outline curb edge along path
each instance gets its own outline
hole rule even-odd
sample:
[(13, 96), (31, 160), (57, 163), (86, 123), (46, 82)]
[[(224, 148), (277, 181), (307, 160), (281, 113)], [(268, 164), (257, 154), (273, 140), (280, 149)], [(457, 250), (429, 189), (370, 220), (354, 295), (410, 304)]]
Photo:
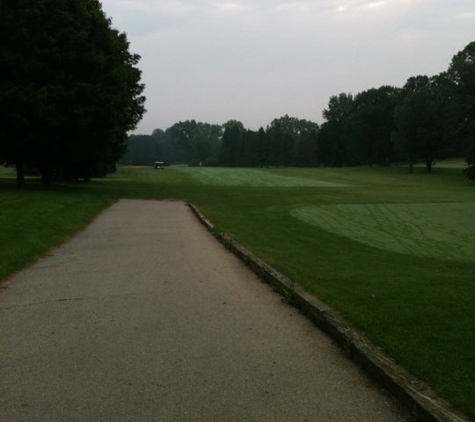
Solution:
[(400, 422), (412, 420), (405, 409), (357, 368), (328, 337), (286, 303), (207, 231), (184, 202), (122, 200), (107, 209), (84, 230), (43, 259), (6, 281), (0, 295), (0, 420), (7, 422), (82, 421), (245, 422)]
[(325, 332), (343, 349), (345, 353), (394, 396), (419, 420), (426, 422), (471, 422), (466, 416), (458, 414), (440, 397), (426, 385), (384, 354), (364, 336), (352, 327), (333, 309), (309, 294), (305, 290), (290, 279), (277, 271), (232, 239), (226, 235), (216, 232), (214, 225), (208, 220), (194, 204), (187, 203), (201, 222), (208, 230), (257, 274), (262, 279), (271, 285), (281, 294), (290, 298), (291, 303), (295, 306)]

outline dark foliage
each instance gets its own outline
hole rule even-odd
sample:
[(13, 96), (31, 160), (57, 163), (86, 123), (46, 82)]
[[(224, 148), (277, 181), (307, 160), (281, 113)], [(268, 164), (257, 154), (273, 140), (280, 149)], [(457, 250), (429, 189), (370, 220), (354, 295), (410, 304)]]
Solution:
[(41, 168), (43, 183), (48, 184), (52, 178), (63, 179), (100, 177), (115, 168), (115, 163), (125, 151), (127, 132), (134, 128), (144, 112), (143, 86), (140, 82), (141, 72), (135, 67), (140, 57), (130, 53), (126, 35), (112, 28), (111, 22), (102, 11), (101, 4), (95, 0), (0, 0), (0, 65), (2, 72), (0, 83), (0, 112), (2, 116), (0, 154), (1, 160), (16, 165), (19, 185), (23, 183), (24, 165)]

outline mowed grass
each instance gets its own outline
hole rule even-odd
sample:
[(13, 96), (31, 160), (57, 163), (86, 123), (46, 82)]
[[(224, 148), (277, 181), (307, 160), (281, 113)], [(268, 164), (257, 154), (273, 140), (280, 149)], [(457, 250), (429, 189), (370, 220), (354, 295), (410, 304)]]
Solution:
[[(145, 168), (123, 168), (104, 180), (58, 186), (46, 191), (34, 184), (24, 191), (13, 189), (12, 173), (4, 173), (0, 183), (0, 220), (3, 227), (12, 226), (0, 234), (0, 264), (4, 262), (6, 255), (17, 255), (16, 261), (1, 272), (1, 277), (22, 266), (72, 234), (89, 221), (102, 209), (119, 198), (175, 198), (194, 202), (216, 226), (218, 230), (229, 234), (279, 270), (334, 307), (385, 351), (413, 373), (428, 383), (454, 405), (475, 418), (475, 284), (474, 235), (475, 184), (466, 181), (460, 173), (464, 165), (436, 166), (433, 174), (426, 174), (421, 170), (410, 176), (406, 167), (331, 169), (219, 169), (176, 167), (162, 171)], [(31, 244), (42, 244), (41, 239), (51, 239), (31, 254)], [(17, 237), (14, 248), (10, 236)]]
[[(90, 221), (104, 208), (113, 203), (112, 197), (85, 193), (63, 188), (42, 189), (38, 186), (29, 187), (20, 192), (16, 189), (3, 186), (0, 182), (0, 281), (16, 271), (33, 262), (82, 228)], [(0, 174), (7, 172), (3, 169)]]
[(314, 206), (305, 206), (292, 210), (291, 215), (303, 221), (320, 227), (333, 233), (344, 236), (366, 245), (399, 253), (424, 257), (428, 257), (466, 261), (475, 261), (475, 208), (473, 203), (465, 202), (448, 203), (384, 204), (345, 204)]
[(309, 177), (304, 174), (300, 176), (271, 173), (257, 169), (235, 168), (196, 168), (183, 166), (175, 168), (191, 176), (201, 184), (210, 186), (249, 187), (340, 187), (348, 185), (332, 181), (317, 179), (313, 177)]

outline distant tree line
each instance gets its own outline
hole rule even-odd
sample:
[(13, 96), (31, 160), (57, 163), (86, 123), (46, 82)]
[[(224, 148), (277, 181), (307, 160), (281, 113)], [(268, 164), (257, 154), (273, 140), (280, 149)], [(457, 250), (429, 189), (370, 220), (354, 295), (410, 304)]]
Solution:
[(318, 124), (307, 121), (286, 116), (273, 120), (265, 131), (262, 127), (257, 131), (246, 129), (241, 122), (231, 120), (222, 125), (203, 123), (194, 120), (176, 123), (165, 131), (158, 129), (154, 130), (152, 135), (130, 135), (129, 140), (129, 147), (127, 152), (121, 160), (122, 164), (141, 165), (151, 165), (155, 161), (164, 161), (168, 163), (184, 163), (194, 166), (290, 166), (313, 166), (317, 165), (315, 146), (315, 140), (318, 133)]
[(475, 41), (454, 56), (447, 71), (435, 76), (417, 76), (409, 78), (402, 88), (383, 86), (366, 90), (355, 95), (343, 93), (331, 97), (323, 114), (324, 121), (321, 125), (286, 115), (275, 119), (266, 127), (256, 131), (245, 128), (241, 122), (232, 120), (220, 125), (192, 121), (179, 122), (164, 131), (157, 129), (150, 135), (133, 135), (129, 137), (129, 150), (121, 160), (123, 164), (151, 165), (155, 160), (193, 165), (216, 166), (338, 166), (376, 165), (388, 166), (394, 163), (408, 163), (411, 173), (416, 162), (422, 162), (430, 173), (435, 160), (453, 157), (465, 157), (469, 166), (466, 171), (468, 177), (475, 178)]
[(415, 162), (423, 162), (430, 173), (435, 160), (451, 157), (466, 157), (468, 165), (467, 176), (474, 179), (475, 151), (475, 42), (472, 42), (463, 50), (454, 56), (448, 70), (436, 76), (418, 76), (409, 78), (402, 88), (384, 86), (362, 92), (354, 96), (344, 93), (331, 97), (327, 108), (323, 113), (326, 120), (320, 128), (320, 141), (327, 154), (327, 164), (341, 166), (367, 164), (389, 165), (393, 162), (408, 162), (411, 173)]

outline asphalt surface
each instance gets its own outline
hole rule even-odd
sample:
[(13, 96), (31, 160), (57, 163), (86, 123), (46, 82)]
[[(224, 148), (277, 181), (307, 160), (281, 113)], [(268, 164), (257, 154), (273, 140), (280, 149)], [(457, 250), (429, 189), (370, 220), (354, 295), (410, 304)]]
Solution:
[(48, 256), (4, 283), (0, 292), (0, 421), (167, 421), (257, 421), (261, 422), (298, 421), (410, 421), (407, 413), (367, 377), (316, 327), (286, 303), (225, 248), (198, 222), (190, 209), (182, 202), (121, 200), (102, 214), (85, 230)]

